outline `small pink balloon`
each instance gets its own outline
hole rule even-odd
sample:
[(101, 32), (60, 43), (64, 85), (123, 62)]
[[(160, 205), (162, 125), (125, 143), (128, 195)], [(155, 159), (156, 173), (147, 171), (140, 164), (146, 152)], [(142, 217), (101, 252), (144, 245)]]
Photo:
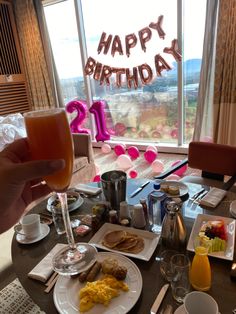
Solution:
[(131, 158), (132, 159), (134, 160), (138, 158), (140, 154), (138, 148), (135, 146), (130, 146), (127, 150), (128, 153)]
[(201, 141), (206, 142), (213, 143), (213, 138), (210, 136), (204, 136), (201, 140)]
[(147, 162), (151, 164), (156, 158), (157, 157), (157, 153), (155, 151), (151, 150), (147, 150), (144, 154), (144, 157)]
[(164, 169), (164, 165), (162, 161), (158, 160), (154, 160), (151, 165), (152, 171), (155, 173), (159, 173), (163, 172)]
[[(178, 175), (179, 176), (183, 176), (187, 169), (187, 164), (183, 166), (182, 167), (174, 172), (174, 174)], [(171, 167), (176, 165), (180, 163), (181, 161), (182, 160), (178, 160), (174, 162), (171, 164)]]
[(126, 146), (122, 144), (119, 144), (114, 147), (114, 151), (117, 156), (119, 156), (123, 154), (125, 154), (126, 148)]
[(131, 160), (130, 156), (123, 154), (119, 156), (118, 157), (116, 161), (117, 164), (119, 168), (124, 169), (124, 170), (127, 169), (131, 168), (133, 165), (132, 161)]
[(166, 180), (170, 180), (177, 181), (181, 178), (179, 176), (175, 174), (173, 174), (169, 175), (167, 178), (166, 176)]
[(157, 148), (153, 145), (149, 145), (146, 149), (146, 151), (151, 150), (157, 153)]
[(111, 152), (111, 146), (109, 144), (105, 143), (101, 146), (101, 151), (105, 154), (107, 154)]
[(138, 174), (136, 170), (131, 170), (129, 173), (130, 178), (134, 179), (135, 178), (139, 175)]
[(93, 179), (93, 182), (100, 182), (101, 180), (101, 179), (100, 175), (95, 175)]

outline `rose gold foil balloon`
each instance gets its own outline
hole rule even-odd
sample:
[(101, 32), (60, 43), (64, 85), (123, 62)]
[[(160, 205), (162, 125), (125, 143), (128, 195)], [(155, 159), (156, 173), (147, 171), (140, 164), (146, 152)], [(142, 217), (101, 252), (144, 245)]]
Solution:
[(182, 60), (182, 57), (180, 53), (179, 54), (178, 41), (177, 39), (173, 39), (171, 43), (171, 47), (165, 47), (163, 51), (163, 52), (173, 55), (173, 56), (177, 62)]
[(151, 30), (147, 27), (146, 27), (142, 29), (138, 32), (141, 45), (142, 50), (145, 52), (146, 52), (146, 42), (147, 42), (151, 39), (152, 35), (152, 34)]
[(122, 83), (122, 75), (124, 75), (126, 73), (125, 68), (112, 68), (112, 72), (115, 73), (116, 77), (116, 85), (117, 87), (121, 87)]
[[(139, 66), (138, 67), (139, 73), (142, 84), (146, 85), (147, 84), (151, 82), (153, 77), (153, 75), (151, 67), (147, 64), (143, 64)], [(144, 75), (144, 73), (145, 71), (147, 75)]]
[(102, 71), (100, 79), (100, 85), (103, 85), (104, 83), (105, 82), (107, 86), (110, 86), (110, 78), (112, 74), (112, 68), (110, 66), (104, 65)]
[(126, 54), (129, 58), (130, 54), (130, 49), (135, 47), (137, 43), (137, 38), (135, 34), (133, 33), (128, 35), (125, 38), (126, 52)]
[(113, 40), (111, 51), (111, 54), (114, 58), (115, 53), (117, 52), (120, 54), (118, 55), (123, 55), (123, 51), (121, 41), (119, 36), (117, 35), (116, 35)]
[(96, 61), (91, 57), (89, 57), (86, 63), (84, 71), (86, 75), (90, 75), (93, 74), (95, 66), (96, 66)]
[(162, 28), (163, 20), (164, 16), (162, 15), (161, 14), (158, 18), (158, 19), (157, 23), (150, 23), (149, 27), (153, 29), (156, 29), (160, 38), (164, 39), (165, 37), (165, 33)]
[(171, 70), (171, 67), (169, 65), (160, 54), (157, 54), (155, 57), (155, 64), (157, 76), (162, 76), (161, 73), (163, 70), (167, 70), (167, 71)]
[(107, 36), (105, 32), (103, 32), (101, 36), (99, 44), (97, 50), (97, 51), (99, 55), (104, 47), (104, 52), (102, 53), (107, 54), (108, 51), (112, 40), (112, 35), (109, 35), (107, 39), (106, 36)]
[(131, 88), (132, 86), (132, 82), (135, 89), (137, 89), (138, 85), (138, 71), (136, 67), (133, 67), (133, 74), (130, 73), (130, 69), (126, 68), (126, 76), (127, 84), (128, 88)]

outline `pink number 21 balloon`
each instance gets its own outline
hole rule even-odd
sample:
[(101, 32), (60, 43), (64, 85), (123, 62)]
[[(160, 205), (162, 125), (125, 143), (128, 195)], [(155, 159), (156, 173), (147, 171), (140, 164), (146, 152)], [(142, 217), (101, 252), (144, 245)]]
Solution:
[(96, 101), (92, 103), (94, 104), (90, 107), (89, 111), (93, 114), (94, 114), (97, 130), (96, 139), (98, 141), (103, 141), (108, 140), (110, 139), (110, 135), (107, 130), (106, 127), (105, 119), (104, 114), (105, 102), (100, 100), (101, 101)]
[(87, 108), (86, 104), (81, 101), (79, 101), (73, 100), (75, 101), (70, 101), (66, 106), (66, 111), (70, 113), (77, 111), (77, 115), (70, 123), (70, 128), (72, 133), (84, 133), (88, 134), (90, 133), (89, 130), (85, 129), (80, 127), (82, 123), (85, 119), (86, 118)]

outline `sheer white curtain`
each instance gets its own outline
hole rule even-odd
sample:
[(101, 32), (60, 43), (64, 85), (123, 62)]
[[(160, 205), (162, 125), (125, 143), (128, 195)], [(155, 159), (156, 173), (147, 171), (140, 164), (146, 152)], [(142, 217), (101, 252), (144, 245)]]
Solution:
[(197, 109), (193, 139), (195, 141), (203, 140), (204, 141), (212, 141), (213, 135), (213, 105), (214, 83), (215, 61), (216, 43), (218, 14), (219, 0), (207, 0), (205, 31), (203, 49), (203, 53), (199, 88)]

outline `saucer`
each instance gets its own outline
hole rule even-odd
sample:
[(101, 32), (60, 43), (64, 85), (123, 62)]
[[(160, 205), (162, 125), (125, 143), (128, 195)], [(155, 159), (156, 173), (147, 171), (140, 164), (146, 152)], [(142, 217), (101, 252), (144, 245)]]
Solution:
[(231, 202), (230, 207), (230, 213), (232, 216), (232, 217), (236, 218), (236, 200), (235, 200)]
[(186, 314), (187, 313), (184, 308), (184, 305), (183, 304), (177, 308), (174, 313), (175, 314)]
[(42, 224), (41, 222), (41, 233), (38, 237), (31, 239), (27, 239), (24, 235), (18, 234), (17, 233), (16, 238), (17, 242), (21, 243), (22, 244), (29, 244), (37, 242), (41, 240), (49, 234), (50, 230), (49, 226), (46, 224)]

